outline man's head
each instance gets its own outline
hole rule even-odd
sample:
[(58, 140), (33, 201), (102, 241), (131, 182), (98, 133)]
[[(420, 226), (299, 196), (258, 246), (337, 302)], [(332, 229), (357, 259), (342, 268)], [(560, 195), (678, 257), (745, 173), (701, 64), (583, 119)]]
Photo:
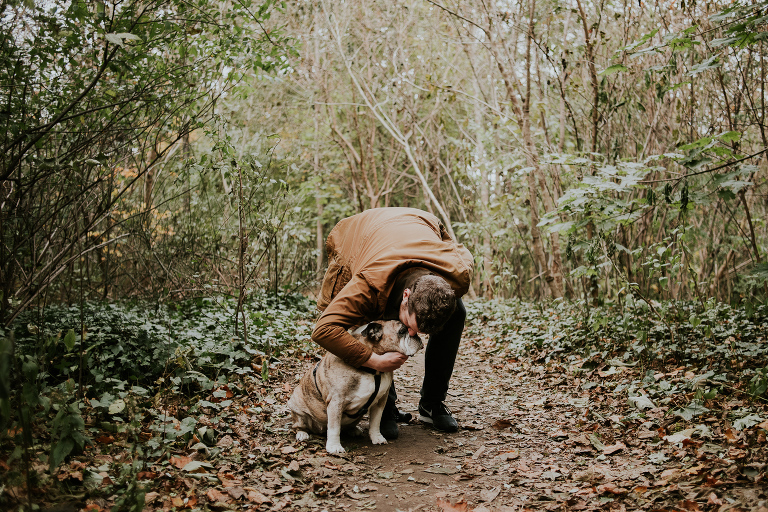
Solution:
[(400, 310), (400, 320), (414, 333), (419, 332), (427, 334), (431, 334), (439, 330), (445, 324), (456, 308), (456, 297), (450, 285), (441, 277), (434, 275), (424, 275), (417, 280), (412, 287), (404, 289), (403, 298)]

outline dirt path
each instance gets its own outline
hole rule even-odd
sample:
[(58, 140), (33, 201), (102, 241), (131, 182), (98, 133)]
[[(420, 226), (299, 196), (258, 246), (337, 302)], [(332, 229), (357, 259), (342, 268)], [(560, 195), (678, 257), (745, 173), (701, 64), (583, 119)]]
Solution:
[[(341, 439), (348, 452), (342, 457), (327, 455), (322, 437), (297, 443), (285, 405), (300, 376), (313, 365), (314, 347), (295, 350), (274, 361), (267, 381), (254, 371), (213, 390), (197, 416), (193, 437), (170, 452), (141, 467), (136, 479), (146, 493), (144, 510), (336, 511), (376, 510), (385, 512), (516, 511), (586, 511), (767, 512), (768, 421), (739, 430), (727, 423), (727, 410), (749, 405), (730, 395), (689, 421), (682, 421), (669, 401), (638, 410), (628, 404), (626, 387), (651, 378), (660, 382), (690, 380), (680, 367), (658, 375), (614, 362), (568, 356), (568, 364), (507, 355), (490, 338), (468, 338), (463, 340), (447, 403), (462, 427), (456, 434), (442, 434), (417, 421), (402, 426), (399, 440), (376, 447), (365, 437)], [(87, 480), (106, 492), (132, 454), (128, 438), (102, 435), (93, 446), (61, 468), (55, 478), (77, 490)], [(415, 414), (423, 371), (423, 352), (410, 360), (396, 375), (401, 409)], [(76, 499), (68, 510), (110, 511), (117, 499), (95, 495), (53, 496), (50, 503)], [(146, 425), (139, 435), (152, 440), (154, 431)], [(261, 361), (253, 361), (254, 368), (261, 369)]]
[[(450, 511), (454, 510), (495, 511), (532, 510), (749, 510), (767, 512), (765, 482), (759, 477), (749, 478), (728, 456), (735, 449), (725, 433), (714, 433), (707, 442), (686, 438), (679, 443), (661, 441), (659, 435), (665, 427), (664, 411), (652, 410), (641, 415), (625, 406), (626, 399), (582, 390), (581, 381), (566, 368), (500, 358), (497, 354), (488, 354), (482, 340), (464, 340), (447, 402), (462, 426), (458, 433), (445, 435), (415, 421), (401, 427), (401, 438), (387, 445), (373, 447), (366, 438), (342, 439), (349, 452), (344, 458), (326, 456), (322, 439), (313, 438), (300, 459), (301, 476), (312, 481), (315, 492), (283, 504), (292, 510)], [(396, 373), (401, 410), (415, 414), (423, 365), (423, 351)]]

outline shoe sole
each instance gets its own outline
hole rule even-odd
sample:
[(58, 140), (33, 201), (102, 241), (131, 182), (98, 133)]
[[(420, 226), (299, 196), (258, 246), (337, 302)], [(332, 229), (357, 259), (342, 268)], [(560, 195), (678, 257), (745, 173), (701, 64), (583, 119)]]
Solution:
[(441, 432), (448, 433), (454, 433), (458, 431), (459, 430), (458, 426), (454, 429), (442, 429), (435, 426), (434, 423), (433, 419), (420, 414), (419, 416), (419, 420), (430, 425), (437, 430)]

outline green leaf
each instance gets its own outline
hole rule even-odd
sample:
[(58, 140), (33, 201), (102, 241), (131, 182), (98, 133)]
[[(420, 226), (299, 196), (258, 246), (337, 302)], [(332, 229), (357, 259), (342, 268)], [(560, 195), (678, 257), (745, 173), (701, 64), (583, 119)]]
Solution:
[(706, 147), (713, 143), (713, 138), (709, 137), (704, 137), (693, 142), (679, 147), (679, 149), (683, 151), (687, 151), (692, 149)]
[(687, 407), (679, 409), (672, 411), (673, 415), (678, 416), (682, 418), (687, 421), (690, 421), (693, 417), (698, 416), (705, 413), (710, 410), (697, 400), (693, 400)]
[(735, 429), (740, 431), (744, 429), (755, 425), (763, 421), (761, 417), (756, 414), (750, 414), (733, 422), (733, 426)]
[(105, 35), (105, 39), (109, 42), (113, 44), (115, 44), (119, 46), (123, 46), (123, 39), (118, 35), (114, 33), (108, 33), (106, 34)]
[(632, 396), (628, 397), (628, 403), (632, 406), (640, 410), (648, 409), (652, 409), (656, 407), (654, 403), (645, 395), (639, 395), (637, 396)]
[(733, 131), (729, 131), (717, 136), (722, 142), (727, 143), (736, 142), (741, 138), (742, 134), (741, 132)]
[(59, 440), (53, 448), (52, 451), (50, 461), (50, 470), (52, 471), (59, 466), (66, 456), (70, 454), (75, 444), (73, 437), (66, 436)]
[(621, 64), (616, 64), (610, 66), (604, 70), (599, 73), (601, 75), (608, 76), (615, 73), (621, 72), (628, 71), (627, 67)]
[(734, 194), (731, 190), (726, 188), (727, 189), (722, 189), (717, 191), (717, 197), (718, 197), (724, 201), (731, 201), (735, 199), (736, 199), (736, 194)]
[(124, 401), (125, 400), (119, 399), (109, 405), (109, 413), (113, 415), (119, 414), (120, 413), (125, 409), (126, 405)]
[(716, 55), (710, 57), (704, 61), (698, 64), (693, 66), (687, 73), (687, 75), (692, 76), (699, 74), (709, 69), (711, 69), (721, 66)]
[(262, 364), (261, 376), (263, 381), (267, 381), (269, 377), (269, 370), (268, 361), (265, 359)]
[(62, 340), (68, 352), (72, 352), (74, 348), (76, 340), (76, 335), (73, 329), (70, 329)]

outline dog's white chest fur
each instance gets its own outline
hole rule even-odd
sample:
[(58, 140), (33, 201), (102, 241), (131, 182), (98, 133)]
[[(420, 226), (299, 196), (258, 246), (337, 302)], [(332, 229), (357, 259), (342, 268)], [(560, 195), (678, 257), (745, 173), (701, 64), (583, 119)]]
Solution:
[[(348, 404), (344, 411), (350, 414), (355, 414), (367, 404), (371, 397), (376, 392), (375, 381), (375, 376), (371, 374), (364, 374), (361, 378), (357, 389), (348, 395)], [(387, 394), (393, 379), (393, 374), (390, 372), (381, 374), (379, 389), (374, 400), (371, 402), (376, 402), (378, 399)]]

